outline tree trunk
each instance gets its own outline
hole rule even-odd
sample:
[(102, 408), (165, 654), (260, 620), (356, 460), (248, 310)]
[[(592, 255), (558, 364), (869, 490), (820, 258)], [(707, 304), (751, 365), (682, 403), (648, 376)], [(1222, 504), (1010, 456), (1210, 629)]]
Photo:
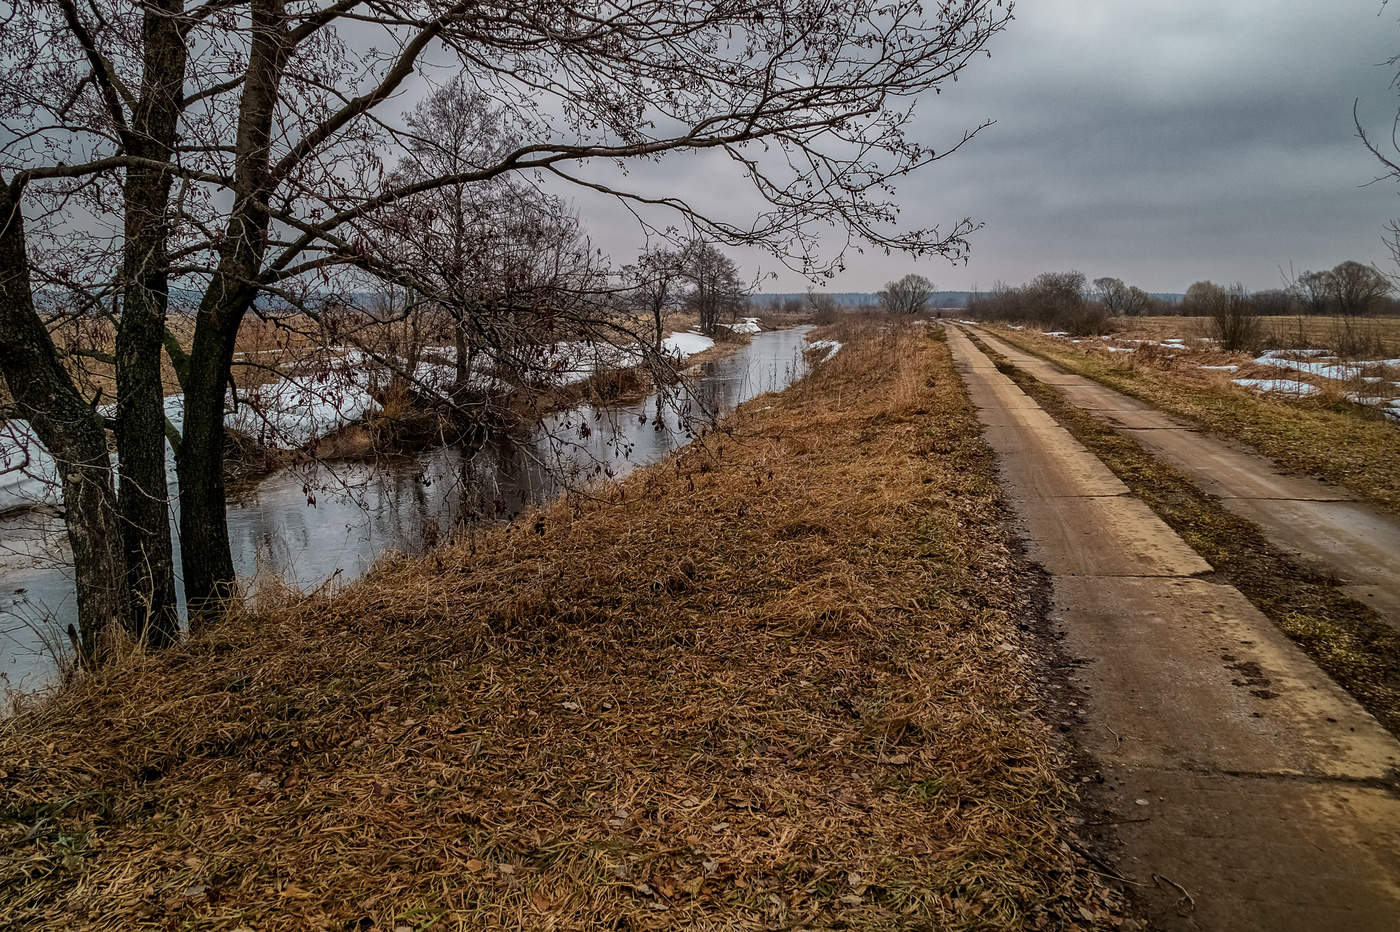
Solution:
[(454, 366), (454, 397), (460, 398), (465, 396), (468, 385), (470, 362), (466, 326), (459, 309), (453, 315), (453, 332), (455, 359)]
[(235, 577), (228, 537), (223, 467), (224, 449), (224, 400), (234, 341), (243, 312), (231, 309), (225, 314), (201, 307), (186, 376), (185, 414), (181, 444), (176, 456), (180, 502), (181, 557), (191, 631), (220, 614), (233, 592)]
[(654, 352), (659, 356), (662, 350), (664, 329), (663, 322), (663, 312), (666, 302), (666, 283), (659, 283), (657, 295), (653, 298), (654, 334)]
[(235, 163), (235, 195), (217, 268), (200, 303), (186, 380), (185, 425), (176, 461), (180, 487), (180, 525), (185, 589), (192, 631), (222, 613), (236, 583), (227, 531), (226, 501), (222, 470), (224, 451), (223, 407), (237, 335), (243, 318), (256, 297), (258, 275), (267, 246), (270, 217), (266, 205), (275, 183), (269, 172), (273, 115), (289, 48), (284, 0), (254, 0), (251, 7), (252, 39), (241, 97)]
[[(168, 298), (168, 208), (171, 174), (144, 164), (128, 167), (125, 185), (125, 235), (123, 265), (123, 307), (116, 342), (117, 422), (115, 433), (119, 460), (119, 501), (132, 597), (132, 615), (127, 624), (133, 635), (157, 646), (169, 643), (179, 633), (166, 483), (166, 437), (161, 362)], [(177, 19), (183, 8), (182, 0), (157, 0), (147, 5), (143, 23), (144, 68), (140, 102), (134, 114), (128, 142), (131, 154), (164, 162), (170, 157), (182, 98), (186, 54)]]
[(0, 368), (18, 411), (26, 418), (57, 464), (74, 567), (82, 660), (87, 665), (98, 663), (107, 652), (129, 609), (126, 568), (104, 425), (98, 413), (80, 396), (60, 361), (50, 336), (36, 312), (28, 269), (23, 221), (19, 203), (8, 185), (0, 183)]

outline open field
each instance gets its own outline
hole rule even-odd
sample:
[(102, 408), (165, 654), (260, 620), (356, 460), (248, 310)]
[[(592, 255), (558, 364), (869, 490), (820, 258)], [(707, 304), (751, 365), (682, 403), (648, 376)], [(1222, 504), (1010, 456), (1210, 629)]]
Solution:
[[(1390, 358), (1400, 356), (1400, 317), (1369, 317), (1347, 318), (1324, 316), (1276, 316), (1260, 318), (1261, 340), (1268, 346), (1288, 349), (1309, 348), (1336, 348), (1349, 341), (1359, 341), (1373, 348), (1376, 353)], [(1212, 336), (1210, 318), (1191, 316), (1143, 316), (1119, 319), (1119, 335), (1134, 337), (1155, 338)]]
[(773, 928), (1070, 928), (1115, 925), (1117, 898), (1075, 852), (1067, 768), (1038, 712), (1019, 566), (1003, 537), (993, 462), (941, 341), (914, 330), (828, 333), (846, 347), (786, 394), (756, 398), (707, 442), (629, 480), (612, 501), (569, 501), (413, 560), (392, 561), (341, 596), (267, 604), (203, 637), (150, 658), (136, 657), (4, 723), (0, 925), (81, 928)]
[[(1345, 396), (1345, 384), (1322, 389), (1305, 398), (1255, 393), (1233, 383), (1231, 379), (1249, 376), (1296, 379), (1307, 383), (1328, 381), (1307, 374), (1258, 365), (1249, 354), (1227, 354), (1202, 343), (1179, 352), (1151, 344), (1118, 353), (1105, 348), (1121, 339), (1075, 343), (1027, 330), (996, 326), (992, 331), (1010, 343), (1224, 436), (1242, 441), (1286, 467), (1342, 486), (1391, 511), (1400, 513), (1400, 471), (1393, 465), (1400, 461), (1400, 427), (1372, 408), (1352, 403)], [(1233, 370), (1205, 370), (1204, 365), (1235, 366)]]

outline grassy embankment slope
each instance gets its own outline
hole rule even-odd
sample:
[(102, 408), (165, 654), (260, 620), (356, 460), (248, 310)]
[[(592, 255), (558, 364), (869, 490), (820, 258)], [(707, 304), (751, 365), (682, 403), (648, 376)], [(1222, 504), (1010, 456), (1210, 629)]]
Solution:
[(632, 478), (614, 502), (565, 503), (418, 558), (389, 563), (344, 593), (245, 616), (194, 642), (79, 685), (5, 724), (1, 736), (0, 926), (61, 928), (721, 928), (1072, 927), (1107, 919), (1114, 898), (1074, 854), (1065, 816), (1073, 797), (1052, 738), (1037, 717), (1030, 658), (1023, 650), (1015, 563), (1003, 540), (992, 464), (942, 342), (914, 330), (859, 338), (786, 395), (760, 397), (706, 444)]
[(1228, 374), (1196, 374), (1173, 370), (1170, 356), (1128, 353), (1111, 356), (1023, 330), (995, 326), (990, 328), (997, 336), (1023, 350), (1034, 353), (1067, 369), (1147, 402), (1227, 438), (1243, 441), (1285, 467), (1347, 488), (1390, 511), (1400, 514), (1400, 429), (1379, 414), (1331, 396), (1284, 400), (1256, 394), (1229, 383)]

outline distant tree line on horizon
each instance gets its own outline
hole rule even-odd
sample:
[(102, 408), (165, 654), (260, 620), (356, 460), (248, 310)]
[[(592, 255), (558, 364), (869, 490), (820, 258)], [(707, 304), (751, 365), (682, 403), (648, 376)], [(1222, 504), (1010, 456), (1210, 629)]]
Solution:
[(1392, 282), (1374, 267), (1348, 260), (1326, 271), (1302, 272), (1282, 288), (1250, 292), (1241, 285), (1224, 285), (1202, 280), (1191, 285), (1179, 303), (1172, 303), (1113, 277), (1099, 277), (1091, 282), (1079, 271), (1045, 272), (1023, 286), (999, 285), (990, 292), (974, 294), (967, 303), (968, 315), (981, 319), (1023, 321), (1081, 336), (1098, 334), (1112, 329), (1115, 318), (1151, 315), (1217, 316), (1227, 305), (1234, 313), (1255, 316), (1330, 316), (1357, 317), (1400, 314), (1400, 303), (1392, 295)]

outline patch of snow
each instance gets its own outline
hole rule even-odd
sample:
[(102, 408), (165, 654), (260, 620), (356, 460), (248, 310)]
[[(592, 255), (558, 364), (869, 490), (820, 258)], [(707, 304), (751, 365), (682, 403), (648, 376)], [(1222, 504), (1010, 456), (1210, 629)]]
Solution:
[(843, 345), (841, 342), (833, 340), (818, 340), (809, 344), (808, 349), (822, 353), (822, 359), (829, 359), (833, 357), (839, 352)]
[(1255, 359), (1256, 364), (1265, 365), (1313, 374), (1321, 377), (1339, 381), (1349, 381), (1358, 377), (1362, 369), (1378, 364), (1373, 362), (1337, 362), (1334, 357), (1327, 357), (1330, 361), (1320, 359), (1300, 360), (1286, 359), (1266, 354)]
[(59, 499), (57, 469), (54, 461), (25, 420), (13, 419), (0, 426), (0, 512), (42, 504), (56, 504)]
[(1124, 347), (1109, 346), (1104, 348), (1111, 353), (1126, 353), (1136, 351), (1132, 348)]
[(1356, 404), (1374, 407), (1395, 407), (1400, 404), (1400, 400), (1394, 398), (1382, 396), (1369, 396), (1354, 392), (1345, 394), (1346, 398)]
[(1203, 365), (1199, 367), (1204, 370), (1219, 371), (1237, 371), (1239, 367), (1236, 365), (1230, 364), (1232, 365)]
[(1069, 336), (1068, 332), (1060, 331), (1048, 331), (1043, 333), (1043, 335), (1051, 337), (1064, 337)]
[(1323, 349), (1273, 349), (1264, 351), (1260, 358), (1269, 358), (1276, 359), (1288, 355), (1293, 355), (1307, 357), (1331, 356), (1333, 355), (1329, 350)]
[(735, 323), (725, 325), (731, 332), (739, 334), (752, 334), (761, 332), (761, 328), (756, 317), (739, 318)]
[(674, 333), (664, 339), (662, 343), (663, 349), (670, 354), (684, 358), (691, 356), (712, 348), (716, 343), (713, 339), (697, 332), (692, 331), (681, 333)]
[(330, 375), (286, 379), (237, 391), (237, 406), (224, 417), (226, 425), (255, 437), (262, 442), (286, 449), (293, 449), (363, 417), (373, 403), (367, 370), (357, 367), (334, 372)]
[(1285, 394), (1297, 397), (1303, 397), (1318, 393), (1320, 389), (1307, 383), (1284, 379), (1233, 379), (1232, 383), (1259, 392)]

